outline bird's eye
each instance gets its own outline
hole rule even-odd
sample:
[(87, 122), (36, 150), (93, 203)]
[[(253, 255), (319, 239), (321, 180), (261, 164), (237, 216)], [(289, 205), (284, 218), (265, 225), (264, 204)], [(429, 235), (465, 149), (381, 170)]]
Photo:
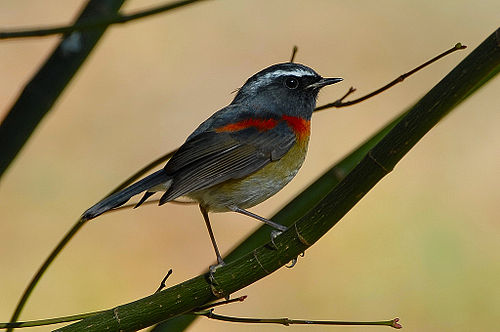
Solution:
[(296, 89), (299, 85), (299, 81), (296, 77), (290, 76), (285, 78), (284, 85), (289, 89)]

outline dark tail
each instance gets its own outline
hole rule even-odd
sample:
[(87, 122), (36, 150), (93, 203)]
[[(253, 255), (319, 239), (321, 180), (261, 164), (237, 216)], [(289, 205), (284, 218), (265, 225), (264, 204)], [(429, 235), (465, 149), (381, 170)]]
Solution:
[(165, 174), (164, 170), (162, 169), (131, 185), (105, 198), (88, 209), (83, 214), (81, 218), (82, 221), (86, 221), (96, 217), (107, 211), (125, 204), (130, 198), (134, 196), (170, 180), (169, 176)]

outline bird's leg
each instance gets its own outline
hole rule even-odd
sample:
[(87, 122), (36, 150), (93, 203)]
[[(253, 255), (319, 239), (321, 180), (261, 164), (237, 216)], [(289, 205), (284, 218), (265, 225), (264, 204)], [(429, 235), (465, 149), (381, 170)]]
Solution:
[(238, 213), (251, 217), (265, 223), (266, 224), (276, 229), (281, 232), (285, 232), (288, 228), (285, 226), (274, 222), (270, 220), (255, 214), (249, 211), (242, 209), (238, 207), (231, 207), (231, 210)]
[[(274, 247), (274, 249), (277, 249), (275, 242), (274, 244), (274, 239), (282, 233), (288, 229), (287, 227), (278, 223), (276, 223), (270, 220), (255, 214), (249, 211), (236, 207), (232, 207), (231, 210), (238, 213), (251, 217), (263, 222), (268, 225), (276, 229), (271, 232), (271, 241)], [(286, 267), (291, 268), (297, 263), (297, 258), (293, 258), (289, 266)]]
[[(206, 225), (212, 244), (214, 248), (217, 259), (218, 265), (223, 265), (225, 264), (220, 254), (215, 238), (210, 222), (208, 214), (208, 212), (205, 208), (200, 205), (200, 210), (202, 214), (205, 221)], [(211, 271), (212, 271), (213, 266), (210, 267)]]
[(274, 249), (277, 249), (275, 244), (274, 241), (275, 238), (288, 229), (286, 226), (276, 223), (270, 220), (255, 214), (249, 211), (236, 207), (232, 207), (231, 210), (238, 213), (251, 217), (265, 223), (266, 224), (276, 229), (271, 232), (271, 241), (274, 247)]

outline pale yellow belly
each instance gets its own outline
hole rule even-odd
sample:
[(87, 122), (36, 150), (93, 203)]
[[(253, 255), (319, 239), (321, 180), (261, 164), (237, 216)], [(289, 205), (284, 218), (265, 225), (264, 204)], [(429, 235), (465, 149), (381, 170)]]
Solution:
[(214, 212), (224, 212), (231, 211), (231, 207), (237, 207), (244, 209), (257, 205), (275, 194), (293, 179), (302, 165), (307, 151), (307, 143), (305, 144), (296, 144), (279, 160), (269, 163), (261, 169), (244, 178), (227, 181), (209, 188), (188, 194), (187, 196), (193, 200), (197, 201), (209, 211)]

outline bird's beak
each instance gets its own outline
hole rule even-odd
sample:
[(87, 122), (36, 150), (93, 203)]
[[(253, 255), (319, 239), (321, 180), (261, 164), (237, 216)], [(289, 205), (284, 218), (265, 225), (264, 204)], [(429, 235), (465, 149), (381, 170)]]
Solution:
[(320, 80), (307, 86), (307, 87), (305, 88), (310, 89), (318, 90), (328, 85), (334, 84), (339, 82), (343, 81), (343, 78), (321, 78)]

